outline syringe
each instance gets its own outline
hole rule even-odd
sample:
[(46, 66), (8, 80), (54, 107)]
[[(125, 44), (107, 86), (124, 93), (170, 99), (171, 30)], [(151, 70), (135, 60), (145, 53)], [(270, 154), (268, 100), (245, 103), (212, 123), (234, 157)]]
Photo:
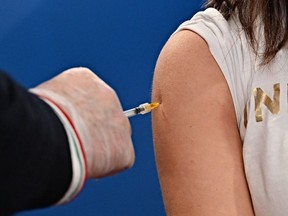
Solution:
[(131, 117), (132, 117), (139, 114), (145, 114), (151, 112), (151, 111), (159, 106), (159, 103), (155, 102), (151, 103), (147, 103), (141, 104), (137, 107), (124, 111), (124, 113), (128, 118)]

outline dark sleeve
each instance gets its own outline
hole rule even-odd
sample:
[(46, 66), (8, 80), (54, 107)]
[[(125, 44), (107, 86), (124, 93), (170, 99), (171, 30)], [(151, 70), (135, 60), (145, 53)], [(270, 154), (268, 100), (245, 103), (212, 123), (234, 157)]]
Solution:
[(54, 204), (61, 199), (68, 188), (72, 177), (72, 167), (69, 146), (65, 130), (63, 126), (51, 108), (44, 102), (17, 84), (5, 74), (0, 72), (0, 215), (8, 215), (18, 211), (48, 206)]

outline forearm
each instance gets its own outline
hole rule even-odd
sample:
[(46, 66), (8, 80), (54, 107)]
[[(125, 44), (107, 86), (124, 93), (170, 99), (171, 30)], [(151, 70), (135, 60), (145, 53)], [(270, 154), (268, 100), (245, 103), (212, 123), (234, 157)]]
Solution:
[(66, 70), (57, 76), (39, 85), (28, 92), (14, 82), (4, 74), (0, 74), (0, 133), (0, 171), (7, 177), (0, 180), (0, 214), (13, 212), (25, 209), (36, 208), (54, 204), (61, 204), (69, 201), (77, 195), (84, 185), (86, 178), (100, 178), (116, 173), (131, 167), (134, 162), (134, 151), (131, 139), (131, 132), (129, 122), (123, 113), (120, 102), (114, 90), (89, 69), (80, 67)]
[(0, 215), (22, 210), (42, 207), (54, 204), (64, 195), (70, 184), (72, 172), (69, 145), (65, 130), (62, 124), (50, 106), (31, 93), (19, 86), (7, 76), (1, 73), (0, 76), (0, 99), (1, 103), (0, 108), (0, 170), (1, 174), (0, 185)]

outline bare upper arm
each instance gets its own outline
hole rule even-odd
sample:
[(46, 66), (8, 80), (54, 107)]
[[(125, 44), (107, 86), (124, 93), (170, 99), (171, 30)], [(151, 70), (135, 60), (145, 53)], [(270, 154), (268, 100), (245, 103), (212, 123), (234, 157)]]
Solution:
[(156, 67), (153, 84), (153, 101), (160, 101), (161, 105), (153, 114), (153, 131), (157, 164), (165, 206), (168, 215), (211, 215), (216, 216), (253, 215), (252, 206), (243, 168), (242, 151), (242, 145), (237, 128), (235, 112), (228, 86), (222, 73), (216, 62), (211, 54), (207, 45), (201, 37), (191, 31), (182, 31), (171, 37), (160, 54)]

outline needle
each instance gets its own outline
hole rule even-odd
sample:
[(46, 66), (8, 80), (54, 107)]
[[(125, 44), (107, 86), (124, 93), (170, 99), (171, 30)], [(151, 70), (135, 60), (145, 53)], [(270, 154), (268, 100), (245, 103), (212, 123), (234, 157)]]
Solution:
[(141, 104), (137, 107), (124, 111), (124, 113), (128, 118), (131, 117), (132, 117), (139, 114), (145, 114), (150, 112), (154, 109), (158, 107), (160, 104), (158, 102), (155, 102), (151, 103), (147, 103)]

